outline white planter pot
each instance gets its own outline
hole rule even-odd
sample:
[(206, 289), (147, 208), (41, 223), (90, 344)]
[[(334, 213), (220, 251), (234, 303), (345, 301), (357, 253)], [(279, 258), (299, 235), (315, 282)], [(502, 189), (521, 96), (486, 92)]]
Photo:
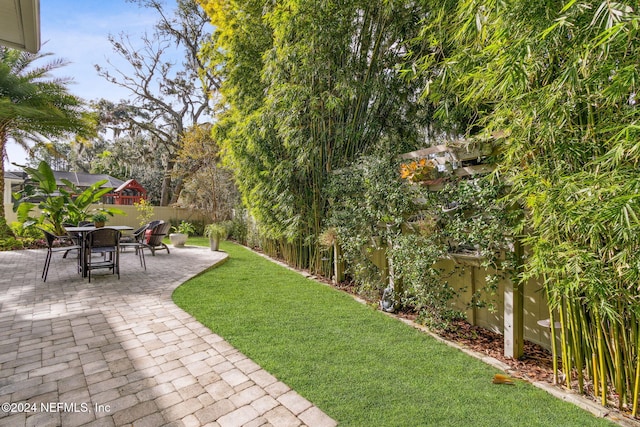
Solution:
[(187, 240), (188, 236), (187, 234), (177, 233), (172, 233), (168, 236), (171, 242), (174, 247), (183, 247), (185, 244)]

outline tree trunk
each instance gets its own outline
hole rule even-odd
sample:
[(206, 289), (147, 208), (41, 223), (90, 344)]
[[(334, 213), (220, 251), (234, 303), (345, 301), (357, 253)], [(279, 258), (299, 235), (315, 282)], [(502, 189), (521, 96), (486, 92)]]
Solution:
[(160, 206), (168, 206), (171, 199), (172, 172), (175, 161), (169, 160), (165, 168), (162, 185), (161, 192)]
[(177, 203), (184, 184), (184, 180), (180, 178), (176, 180), (176, 185), (171, 197), (170, 202), (170, 204), (174, 204)]

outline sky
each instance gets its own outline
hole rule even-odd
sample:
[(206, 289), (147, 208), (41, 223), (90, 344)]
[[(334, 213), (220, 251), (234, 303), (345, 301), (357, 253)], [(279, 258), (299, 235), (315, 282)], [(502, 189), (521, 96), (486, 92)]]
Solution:
[[(73, 78), (74, 83), (68, 85), (71, 93), (88, 101), (101, 98), (117, 101), (128, 97), (127, 91), (107, 81), (96, 73), (94, 64), (108, 67), (108, 59), (117, 66), (124, 63), (112, 49), (108, 39), (109, 34), (118, 35), (123, 32), (131, 35), (133, 41), (146, 32), (151, 34), (157, 18), (151, 10), (141, 8), (136, 4), (129, 3), (124, 0), (40, 0), (42, 54), (51, 52), (53, 55), (36, 63), (44, 64), (49, 59), (58, 58), (67, 60), (69, 64), (55, 71), (54, 76)], [(5, 170), (18, 170), (11, 162), (21, 164), (25, 162), (26, 152), (11, 141), (7, 148), (8, 159), (5, 163)]]

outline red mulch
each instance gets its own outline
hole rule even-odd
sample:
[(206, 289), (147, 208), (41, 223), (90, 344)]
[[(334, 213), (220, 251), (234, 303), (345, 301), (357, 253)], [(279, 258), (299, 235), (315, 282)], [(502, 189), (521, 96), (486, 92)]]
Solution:
[(525, 340), (524, 347), (524, 356), (520, 359), (508, 358), (504, 356), (504, 341), (502, 335), (477, 326), (473, 326), (464, 321), (457, 321), (446, 331), (439, 331), (437, 334), (450, 341), (458, 343), (479, 353), (488, 355), (505, 363), (513, 368), (512, 377), (527, 379), (531, 381), (538, 381), (553, 382), (553, 365), (551, 352), (538, 345)]

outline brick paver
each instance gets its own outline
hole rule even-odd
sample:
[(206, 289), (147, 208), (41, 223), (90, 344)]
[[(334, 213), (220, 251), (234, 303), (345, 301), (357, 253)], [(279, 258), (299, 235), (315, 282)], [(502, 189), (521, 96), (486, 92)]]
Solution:
[(173, 290), (188, 279), (224, 259), (225, 254), (202, 248), (188, 247), (147, 257), (147, 272), (140, 268), (138, 259), (132, 251), (121, 254), (121, 280), (106, 271), (95, 272), (90, 283), (77, 274), (73, 257), (62, 259), (60, 254), (54, 255), (46, 284), (40, 278), (46, 250), (0, 252), (0, 404), (6, 404), (0, 408), (0, 426), (204, 426), (335, 426), (336, 422), (179, 308), (170, 300)]

